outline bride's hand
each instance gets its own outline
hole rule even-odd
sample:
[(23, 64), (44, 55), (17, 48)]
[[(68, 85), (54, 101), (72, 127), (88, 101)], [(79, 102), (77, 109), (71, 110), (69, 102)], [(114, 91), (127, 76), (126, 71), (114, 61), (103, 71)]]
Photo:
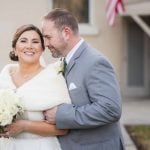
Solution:
[(9, 138), (9, 137), (7, 132), (3, 132), (5, 133), (0, 133), (0, 138), (4, 137), (5, 138)]
[(55, 125), (56, 123), (56, 115), (57, 107), (57, 106), (50, 109), (44, 111), (43, 114), (45, 116), (45, 120), (49, 123)]
[(15, 122), (10, 125), (9, 125), (5, 128), (6, 134), (5, 132), (6, 136), (11, 137), (12, 137), (24, 131), (26, 123), (26, 121), (24, 120), (19, 120)]
[(70, 130), (65, 129), (61, 129), (59, 134), (57, 135), (61, 136), (59, 135), (64, 135), (68, 134), (68, 131)]

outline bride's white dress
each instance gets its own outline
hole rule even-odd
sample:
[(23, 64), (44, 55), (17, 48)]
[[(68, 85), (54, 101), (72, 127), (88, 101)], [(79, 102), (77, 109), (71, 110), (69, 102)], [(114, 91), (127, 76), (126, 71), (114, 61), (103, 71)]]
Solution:
[[(9, 64), (1, 71), (0, 76), (0, 88), (10, 88), (14, 90), (19, 95), (23, 101), (23, 104), (25, 108), (25, 111), (22, 117), (22, 119), (38, 121), (44, 120), (43, 111), (53, 107), (62, 103), (70, 103), (70, 100), (64, 78), (63, 77), (57, 70), (53, 64), (49, 65), (48, 67), (44, 69), (38, 74), (18, 88), (16, 88), (15, 84), (14, 84), (10, 75), (10, 71), (13, 67), (17, 67), (17, 66), (13, 64)], [(11, 144), (8, 149), (9, 150), (61, 150), (61, 148), (58, 140), (56, 136), (43, 137), (35, 134), (27, 133), (21, 133), (15, 137), (11, 140)]]

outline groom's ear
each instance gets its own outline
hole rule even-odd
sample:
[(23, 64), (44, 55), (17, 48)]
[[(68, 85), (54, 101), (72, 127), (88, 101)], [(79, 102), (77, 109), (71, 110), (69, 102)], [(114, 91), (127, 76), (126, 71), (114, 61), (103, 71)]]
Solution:
[(71, 30), (69, 27), (65, 26), (62, 32), (63, 37), (67, 40), (69, 39), (72, 31)]

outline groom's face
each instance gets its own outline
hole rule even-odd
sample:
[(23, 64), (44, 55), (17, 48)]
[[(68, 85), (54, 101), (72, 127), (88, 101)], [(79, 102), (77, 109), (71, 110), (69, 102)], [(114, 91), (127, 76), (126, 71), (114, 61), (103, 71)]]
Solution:
[(53, 22), (48, 20), (44, 20), (42, 23), (42, 32), (44, 39), (45, 47), (47, 47), (50, 51), (53, 57), (57, 58), (58, 57), (62, 57), (64, 54), (64, 50), (65, 52), (67, 45), (67, 41), (66, 43), (65, 38), (63, 32), (63, 31), (58, 30), (55, 26)]

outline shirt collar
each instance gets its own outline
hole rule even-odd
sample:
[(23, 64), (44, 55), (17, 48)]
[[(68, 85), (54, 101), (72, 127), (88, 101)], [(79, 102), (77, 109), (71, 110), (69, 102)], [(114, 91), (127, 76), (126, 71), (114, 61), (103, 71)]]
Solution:
[(70, 61), (73, 56), (78, 49), (81, 44), (83, 43), (84, 39), (82, 38), (72, 49), (67, 55), (65, 59), (66, 59), (66, 63), (69, 64)]

